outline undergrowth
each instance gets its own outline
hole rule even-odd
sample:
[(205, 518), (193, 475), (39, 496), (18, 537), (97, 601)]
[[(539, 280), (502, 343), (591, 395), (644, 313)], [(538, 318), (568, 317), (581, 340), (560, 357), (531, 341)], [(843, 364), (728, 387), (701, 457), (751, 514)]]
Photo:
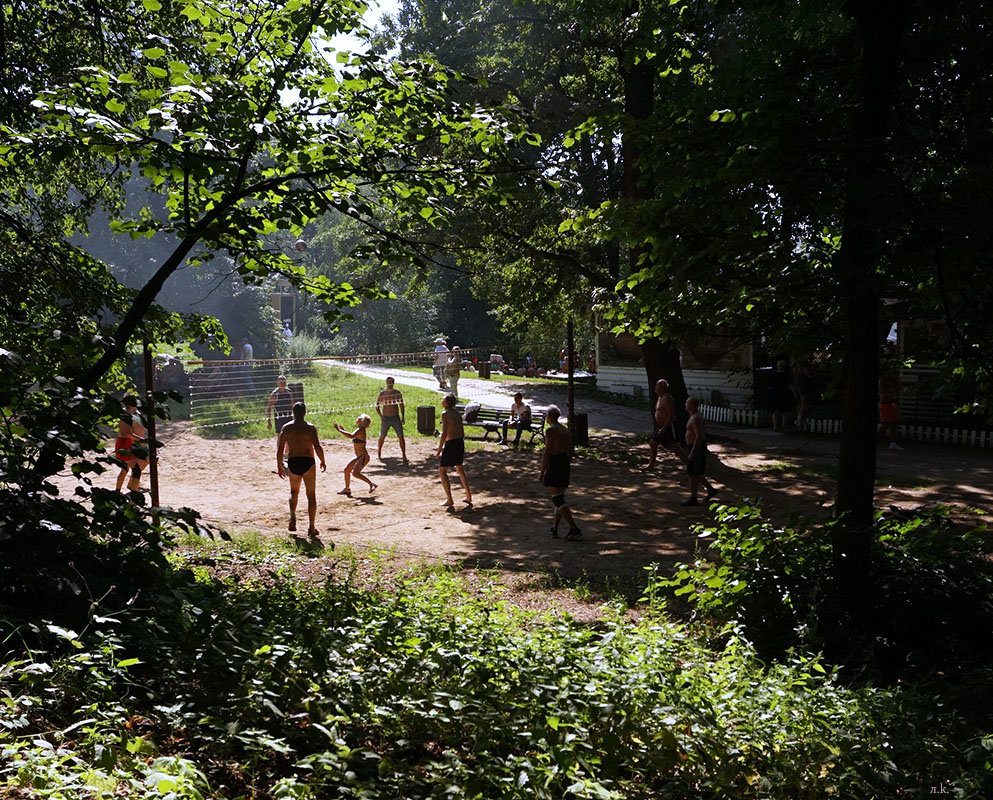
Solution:
[(204, 571), (174, 570), (172, 606), (108, 610), (96, 602), (79, 630), (43, 623), (12, 624), (4, 635), (6, 655), (0, 668), (0, 786), (50, 798), (372, 798), (425, 797), (522, 798), (860, 798), (926, 794), (932, 785), (964, 798), (988, 794), (991, 739), (982, 737), (961, 714), (910, 688), (848, 687), (822, 658), (795, 654), (775, 662), (762, 662), (736, 625), (724, 626), (715, 649), (658, 610), (637, 621), (625, 620), (619, 610), (592, 627), (563, 616), (526, 613), (491, 596), (470, 592), (457, 574), (443, 569), (409, 574), (388, 594), (359, 590), (346, 579), (315, 586), (299, 582), (282, 568), (289, 551), (276, 559), (248, 548), (237, 557), (249, 562), (267, 558), (265, 580), (219, 580)]

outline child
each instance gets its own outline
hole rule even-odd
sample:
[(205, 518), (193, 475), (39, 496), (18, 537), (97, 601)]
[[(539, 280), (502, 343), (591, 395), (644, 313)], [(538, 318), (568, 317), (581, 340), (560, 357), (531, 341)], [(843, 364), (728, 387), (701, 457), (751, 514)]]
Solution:
[(362, 414), (357, 417), (355, 430), (350, 432), (335, 422), (335, 428), (343, 435), (351, 438), (354, 446), (355, 458), (348, 462), (343, 471), (345, 487), (338, 494), (351, 496), (350, 479), (354, 477), (368, 484), (370, 494), (376, 490), (378, 485), (360, 473), (369, 462), (370, 458), (367, 451), (367, 431), (371, 423), (370, 415)]

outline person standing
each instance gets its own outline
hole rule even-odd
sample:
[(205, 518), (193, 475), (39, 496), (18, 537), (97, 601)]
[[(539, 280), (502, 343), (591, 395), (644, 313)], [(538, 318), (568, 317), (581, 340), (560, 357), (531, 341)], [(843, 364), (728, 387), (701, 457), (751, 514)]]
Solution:
[(791, 376), (788, 370), (788, 363), (784, 360), (778, 360), (775, 371), (771, 374), (770, 389), (770, 407), (772, 418), (772, 425), (773, 431), (785, 430), (787, 415), (792, 411), (793, 401), (793, 393), (791, 389)]
[(546, 412), (545, 449), (539, 479), (549, 490), (554, 510), (552, 526), (549, 533), (554, 538), (558, 538), (559, 521), (564, 518), (569, 527), (565, 538), (569, 540), (579, 540), (583, 535), (576, 525), (571, 511), (565, 499), (565, 493), (571, 479), (571, 456), (573, 452), (572, 440), (568, 429), (558, 421), (561, 413), (557, 406), (551, 405)]
[(707, 452), (705, 424), (703, 417), (699, 413), (699, 400), (692, 396), (687, 398), (686, 409), (690, 416), (686, 428), (685, 440), (689, 450), (687, 461), (687, 471), (690, 483), (690, 498), (681, 503), (685, 506), (693, 506), (698, 505), (698, 488), (701, 483), (706, 487), (706, 501), (710, 500), (717, 492), (705, 476), (705, 468)]
[(128, 487), (129, 491), (140, 491), (141, 473), (148, 463), (148, 449), (145, 442), (146, 431), (137, 407), (137, 397), (128, 395), (123, 401), (124, 411), (118, 421), (117, 434), (114, 447), (114, 457), (122, 467), (116, 482), (116, 490), (120, 492), (129, 473)]
[(446, 364), (446, 375), (451, 394), (458, 398), (458, 385), (462, 361), (460, 349), (458, 346), (453, 346)]
[(438, 381), (440, 390), (446, 390), (445, 371), (447, 367), (449, 352), (443, 336), (438, 336), (435, 340), (433, 371), (436, 380)]
[(901, 386), (899, 374), (891, 370), (886, 370), (880, 377), (878, 382), (879, 400), (879, 417), (878, 434), (888, 431), (890, 440), (889, 449), (894, 450), (900, 450), (904, 449), (896, 442), (899, 422), (901, 418), (899, 408), (899, 397)]
[(439, 460), (439, 476), (447, 499), (441, 505), (452, 511), (454, 503), (448, 471), (451, 467), (455, 467), (465, 494), (463, 501), (468, 507), (472, 507), (472, 498), (468, 480), (464, 471), (464, 459), (465, 449), (463, 420), (456, 408), (457, 398), (451, 392), (443, 397), (442, 431), (436, 456)]
[[(308, 535), (315, 536), (319, 533), (315, 526), (317, 506), (316, 499), (316, 472), (315, 455), (319, 459), (321, 471), (325, 471), (326, 467), (323, 449), (320, 444), (316, 427), (305, 421), (306, 407), (303, 402), (297, 402), (292, 407), (292, 420), (281, 427), (277, 440), (277, 473), (281, 479), (286, 477), (288, 470), (290, 487), (289, 506), (290, 513), (288, 531), (296, 531), (296, 510), (301, 480), (304, 484), (307, 497), (309, 522)], [(283, 454), (286, 450), (286, 465), (284, 469)]]
[(290, 421), (293, 405), (292, 394), (287, 387), (287, 378), (280, 374), (277, 378), (277, 387), (270, 393), (267, 408), (268, 430), (274, 430), (273, 414), (275, 410), (275, 428), (277, 435), (284, 424)]
[(394, 388), (395, 382), (394, 377), (386, 377), (386, 388), (378, 394), (376, 404), (376, 410), (381, 420), (381, 432), (378, 442), (378, 458), (382, 460), (382, 449), (388, 432), (391, 428), (397, 432), (403, 462), (406, 466), (409, 463), (405, 451), (405, 439), (403, 431), (403, 426), (405, 419), (405, 408), (402, 393)]
[(649, 442), (650, 448), (650, 462), (640, 470), (648, 472), (656, 465), (658, 449), (660, 445), (674, 452), (683, 463), (687, 463), (687, 454), (680, 443), (679, 435), (677, 429), (677, 421), (674, 398), (670, 392), (668, 381), (660, 378), (656, 383), (655, 390), (657, 397), (654, 413), (655, 429)]
[(531, 420), (531, 408), (528, 404), (524, 403), (522, 392), (517, 392), (514, 396), (514, 402), (511, 407), (509, 419), (503, 423), (503, 439), (502, 444), (508, 444), (508, 433), (511, 426), (516, 430), (514, 445), (518, 447), (523, 430), (530, 430)]

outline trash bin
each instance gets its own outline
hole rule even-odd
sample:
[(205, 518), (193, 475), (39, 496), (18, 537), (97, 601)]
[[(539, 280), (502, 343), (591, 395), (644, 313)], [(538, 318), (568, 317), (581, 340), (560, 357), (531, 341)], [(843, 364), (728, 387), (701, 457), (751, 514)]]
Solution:
[(572, 425), (572, 441), (575, 446), (587, 446), (589, 443), (588, 413), (576, 413)]
[(417, 406), (417, 429), (419, 433), (426, 435), (432, 435), (435, 430), (435, 406)]
[(480, 360), (477, 364), (478, 373), (478, 377), (488, 379), (491, 377), (491, 365), (489, 361), (484, 361)]

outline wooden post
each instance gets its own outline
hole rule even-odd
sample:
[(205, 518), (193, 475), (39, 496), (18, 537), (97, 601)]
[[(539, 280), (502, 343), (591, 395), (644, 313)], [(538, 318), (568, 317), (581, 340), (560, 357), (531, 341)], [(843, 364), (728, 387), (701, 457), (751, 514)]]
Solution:
[(567, 350), (568, 372), (568, 427), (571, 437), (574, 432), (575, 405), (574, 403), (574, 331), (572, 318), (570, 317), (567, 323)]
[(157, 462), (155, 441), (156, 439), (154, 394), (154, 365), (148, 340), (145, 339), (143, 346), (147, 416), (146, 423), (148, 446), (150, 493), (150, 502), (153, 507), (159, 506)]

